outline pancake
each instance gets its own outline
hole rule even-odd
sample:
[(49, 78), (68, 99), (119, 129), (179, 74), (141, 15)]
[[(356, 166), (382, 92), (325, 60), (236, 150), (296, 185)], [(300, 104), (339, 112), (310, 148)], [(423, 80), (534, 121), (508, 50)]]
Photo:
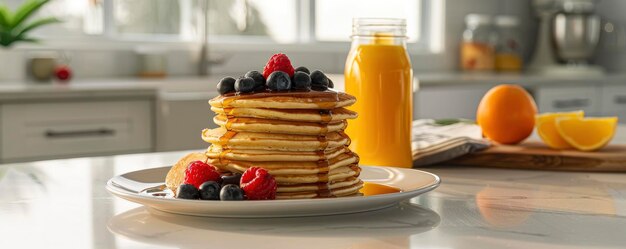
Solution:
[(314, 191), (292, 192), (276, 192), (276, 199), (308, 199), (313, 198), (336, 197), (361, 196), (360, 195), (359, 191), (363, 185), (362, 181), (359, 180), (358, 183), (351, 185), (333, 189), (329, 189), (326, 193), (322, 193), (319, 191)]
[[(288, 184), (280, 185), (277, 190), (277, 193), (286, 193), (309, 192), (320, 192), (320, 183), (304, 183), (302, 184)], [(363, 182), (357, 177), (348, 177), (348, 178), (328, 183), (328, 185), (324, 187), (330, 190), (345, 187), (352, 186)]]
[(243, 132), (241, 131), (254, 132), (277, 133), (313, 135), (321, 135), (330, 132), (335, 132), (344, 130), (347, 125), (347, 121), (332, 121), (328, 123), (294, 121), (275, 120), (259, 118), (245, 117), (237, 117), (228, 119), (226, 115), (222, 114), (214, 116), (213, 120), (218, 126), (227, 127), (229, 130)]
[(169, 171), (166, 177), (165, 182), (167, 188), (171, 189), (175, 194), (177, 189), (184, 181), (185, 172), (188, 166), (191, 162), (198, 161), (207, 162), (208, 158), (204, 153), (191, 153), (186, 155), (177, 162)]
[(334, 158), (344, 153), (349, 151), (347, 147), (339, 147), (326, 151), (298, 151), (294, 152), (284, 151), (258, 150), (247, 150), (225, 149), (217, 145), (211, 145), (207, 150), (206, 154), (209, 158), (216, 159), (222, 158), (226, 160), (245, 161), (255, 162), (258, 161), (289, 161), (293, 162), (298, 161), (311, 161), (315, 162), (321, 160)]
[(338, 121), (357, 118), (357, 113), (344, 108), (338, 108), (327, 110), (305, 109), (279, 109), (257, 108), (237, 108), (227, 109), (216, 107), (211, 107), (212, 111), (219, 115), (224, 115), (234, 117), (245, 117), (284, 120), (306, 122), (327, 122)]
[(321, 183), (328, 182), (337, 181), (351, 177), (359, 177), (361, 169), (355, 164), (347, 166), (341, 167), (329, 171), (328, 174), (318, 174), (278, 175), (274, 175), (276, 182), (280, 185), (296, 184), (305, 183)]
[(228, 131), (223, 127), (212, 129), (206, 129), (202, 131), (202, 139), (209, 143), (227, 147), (230, 149), (250, 149), (267, 150), (290, 151), (317, 151), (330, 149), (348, 145), (350, 142), (349, 138), (342, 132), (332, 132), (322, 136), (284, 134), (242, 132)]
[(265, 168), (269, 173), (275, 176), (284, 175), (322, 174), (339, 168), (358, 163), (359, 159), (354, 153), (348, 152), (335, 157), (321, 163), (317, 161), (290, 161), (286, 162), (282, 161), (265, 161), (257, 162), (233, 160), (229, 160), (217, 158), (209, 158), (207, 162), (214, 165), (220, 169), (225, 171), (236, 172), (242, 172), (253, 166)]
[(331, 90), (321, 92), (315, 91), (289, 92), (266, 92), (246, 94), (229, 94), (217, 96), (209, 101), (210, 106), (221, 108), (263, 108), (286, 109), (330, 109), (349, 106), (356, 102), (356, 98), (348, 94)]

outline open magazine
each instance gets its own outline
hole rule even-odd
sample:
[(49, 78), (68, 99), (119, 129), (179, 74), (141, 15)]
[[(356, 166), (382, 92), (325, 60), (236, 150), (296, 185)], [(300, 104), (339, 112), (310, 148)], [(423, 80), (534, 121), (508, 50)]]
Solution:
[(422, 119), (413, 121), (412, 151), (413, 155), (413, 167), (419, 167), (442, 162), (450, 160), (466, 154), (486, 149), (490, 146), (490, 142), (482, 137), (482, 133), (480, 127), (471, 121), (455, 119), (456, 120), (443, 120)]

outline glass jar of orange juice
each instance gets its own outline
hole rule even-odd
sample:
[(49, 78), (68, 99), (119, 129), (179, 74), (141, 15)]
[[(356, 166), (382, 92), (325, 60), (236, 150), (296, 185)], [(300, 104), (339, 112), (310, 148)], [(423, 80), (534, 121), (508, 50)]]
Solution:
[(350, 149), (358, 153), (362, 164), (369, 165), (392, 166), (410, 168), (412, 164), (411, 137), (412, 111), (412, 83), (413, 77), (411, 64), (406, 48), (406, 21), (401, 19), (358, 18), (353, 20), (352, 46), (345, 65), (345, 80), (346, 92), (356, 97), (357, 101), (350, 109), (359, 113), (356, 120), (350, 120), (346, 132), (352, 140)]

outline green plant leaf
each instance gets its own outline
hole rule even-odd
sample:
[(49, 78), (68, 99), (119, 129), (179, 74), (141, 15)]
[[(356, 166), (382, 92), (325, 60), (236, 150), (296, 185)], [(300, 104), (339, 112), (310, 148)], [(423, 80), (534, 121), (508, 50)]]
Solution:
[(12, 20), (11, 14), (6, 5), (0, 5), (0, 31), (6, 30), (10, 29), (10, 27)]
[(9, 47), (14, 41), (15, 36), (14, 38), (9, 32), (1, 31), (0, 32), (0, 45), (5, 47)]
[(45, 4), (50, 0), (29, 0), (18, 8), (15, 12), (13, 18), (12, 17), (11, 27), (14, 28), (18, 26)]
[(36, 39), (28, 37), (27, 33), (36, 28), (49, 24), (61, 22), (61, 21), (54, 17), (41, 18), (29, 23), (25, 22), (44, 5), (50, 1), (48, 0), (27, 0), (13, 13), (5, 6), (7, 5), (0, 4), (0, 46), (10, 47), (14, 42), (39, 42)]
[(31, 30), (44, 25), (62, 22), (58, 19), (53, 17), (49, 17), (47, 18), (42, 18), (25, 25), (21, 30), (19, 29), (14, 31), (14, 33), (18, 33), (15, 35), (18, 37), (24, 36), (25, 34)]

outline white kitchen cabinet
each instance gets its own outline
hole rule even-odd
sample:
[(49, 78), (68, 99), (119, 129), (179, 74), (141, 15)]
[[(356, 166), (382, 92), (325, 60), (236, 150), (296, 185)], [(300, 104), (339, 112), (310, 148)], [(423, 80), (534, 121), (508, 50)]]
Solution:
[(210, 109), (208, 100), (217, 95), (217, 93), (199, 92), (183, 92), (173, 93), (163, 93), (159, 96), (157, 119), (156, 126), (157, 130), (156, 139), (156, 151), (190, 150), (188, 149), (201, 150), (206, 148), (210, 145), (201, 139), (201, 131), (206, 128), (214, 128), (218, 126), (213, 123), (212, 119), (215, 114)]
[(431, 118), (435, 119), (448, 118), (458, 118), (475, 119), (477, 107), (484, 94), (489, 90), (490, 86), (453, 86), (451, 87), (423, 87), (418, 91), (414, 101), (414, 119), (423, 118)]
[(597, 115), (601, 113), (601, 105), (600, 100), (601, 88), (592, 85), (588, 86), (574, 86), (558, 85), (560, 86), (540, 87), (536, 88), (535, 95), (535, 100), (537, 101), (539, 112), (562, 112), (582, 110), (588, 115)]
[(602, 96), (601, 100), (602, 106), (602, 115), (611, 116), (618, 116), (621, 122), (626, 122), (626, 86), (614, 85), (604, 86), (602, 90)]
[(94, 101), (81, 100), (56, 102), (16, 103), (7, 103), (0, 105), (0, 134), (1, 138), (0, 156), (3, 162), (31, 160), (64, 157), (137, 152), (148, 152), (153, 150), (153, 101), (147, 100), (128, 100)]

